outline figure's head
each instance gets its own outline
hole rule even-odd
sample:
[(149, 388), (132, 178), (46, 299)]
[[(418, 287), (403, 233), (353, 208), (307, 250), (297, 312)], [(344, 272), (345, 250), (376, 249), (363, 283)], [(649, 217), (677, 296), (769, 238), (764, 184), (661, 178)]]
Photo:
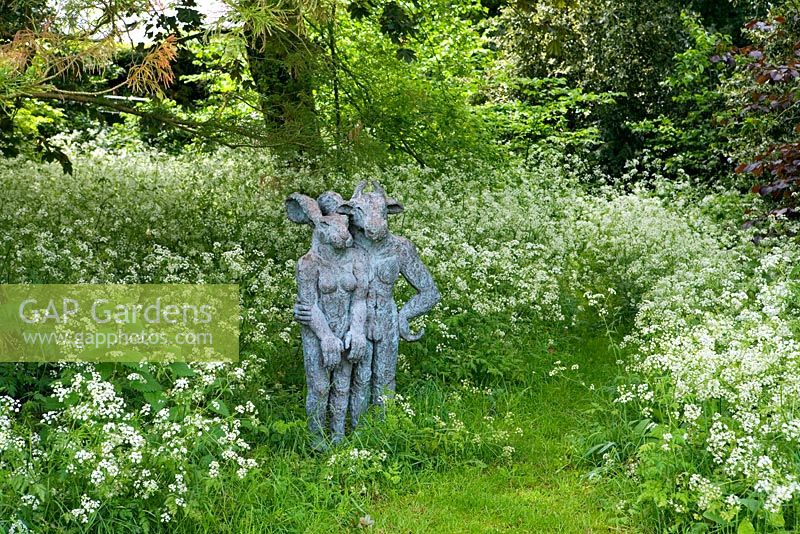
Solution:
[(336, 192), (327, 192), (322, 194), (318, 201), (299, 193), (293, 193), (285, 200), (285, 204), (288, 218), (295, 223), (312, 225), (314, 229), (314, 240), (323, 244), (329, 244), (335, 248), (342, 249), (352, 246), (353, 240), (348, 228), (348, 217), (335, 212), (336, 206), (343, 200)]
[(372, 181), (374, 192), (364, 192), (367, 183), (362, 181), (357, 186), (350, 200), (342, 203), (337, 209), (338, 213), (347, 215), (351, 220), (354, 226), (362, 230), (368, 239), (378, 241), (384, 239), (388, 234), (388, 215), (403, 212), (403, 206), (395, 200), (387, 196), (381, 185), (376, 181)]

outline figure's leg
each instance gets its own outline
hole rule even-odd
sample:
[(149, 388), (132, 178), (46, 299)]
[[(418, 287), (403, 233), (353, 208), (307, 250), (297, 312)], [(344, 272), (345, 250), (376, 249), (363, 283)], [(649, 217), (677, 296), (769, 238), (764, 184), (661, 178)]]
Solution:
[(396, 375), (398, 344), (398, 339), (396, 335), (394, 336), (387, 336), (383, 339), (375, 344), (375, 353), (373, 367), (372, 394), (373, 398), (372, 402), (382, 406), (384, 398), (392, 398), (396, 389)]
[(321, 349), (319, 341), (312, 332), (305, 332), (305, 327), (302, 337), (307, 390), (306, 403), (306, 408), (313, 449), (322, 450), (326, 447), (325, 422), (330, 386), (330, 373), (323, 367)]
[(355, 429), (361, 416), (368, 408), (369, 400), (369, 393), (371, 385), (373, 354), (375, 343), (368, 339), (366, 354), (361, 361), (354, 364), (352, 374), (352, 381), (350, 391), (350, 406), (351, 428)]
[(337, 365), (333, 372), (333, 376), (332, 385), (329, 397), (329, 401), (331, 416), (331, 440), (332, 444), (337, 444), (343, 439), (345, 432), (345, 423), (353, 364), (343, 358), (339, 365)]
[(393, 301), (389, 301), (383, 309), (379, 310), (380, 319), (377, 323), (377, 327), (380, 331), (380, 340), (375, 342), (375, 347), (373, 365), (372, 390), (372, 403), (383, 406), (383, 397), (392, 397), (395, 391), (397, 358), (399, 339), (397, 308)]

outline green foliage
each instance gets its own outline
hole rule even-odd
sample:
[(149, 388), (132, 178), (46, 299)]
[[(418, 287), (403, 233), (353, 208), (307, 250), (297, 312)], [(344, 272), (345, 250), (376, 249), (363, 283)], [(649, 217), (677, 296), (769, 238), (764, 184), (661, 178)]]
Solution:
[(723, 119), (720, 115), (725, 106), (725, 96), (720, 90), (720, 83), (731, 73), (724, 62), (711, 60), (727, 53), (731, 45), (730, 37), (707, 31), (701, 24), (698, 16), (683, 12), (682, 19), (692, 44), (688, 49), (675, 55), (673, 68), (663, 81), (663, 85), (670, 90), (673, 104), (669, 110), (654, 118), (632, 121), (628, 125), (632, 133), (636, 135), (644, 153), (659, 160), (664, 174), (676, 178), (687, 176), (694, 181), (709, 184), (730, 182), (731, 166), (727, 158), (729, 150), (728, 139), (722, 125)]
[[(633, 330), (622, 342), (627, 358), (624, 382), (610, 393), (616, 406), (599, 424), (590, 451), (604, 450), (605, 456), (596, 471), (632, 476), (640, 489), (632, 493), (629, 514), (663, 531), (707, 531), (757, 528), (759, 532), (780, 532), (786, 525), (796, 529), (797, 495), (792, 482), (798, 469), (795, 444), (794, 397), (785, 393), (796, 387), (794, 371), (796, 298), (792, 281), (798, 244), (766, 237), (754, 248), (752, 232), (730, 231), (708, 242), (708, 249), (681, 260), (681, 265), (646, 291), (636, 313)], [(732, 210), (730, 194), (719, 198), (705, 197), (702, 204), (722, 203), (711, 211), (741, 212), (745, 205)]]
[[(202, 23), (192, 0), (178, 5), (177, 15), (155, 14), (144, 26), (149, 35), (171, 35), (160, 43), (122, 45), (114, 42), (116, 27), (109, 28), (109, 39), (97, 44), (82, 38), (79, 13), (84, 4), (74, 1), (55, 21), (65, 34), (30, 33), (31, 47), (19, 42), (0, 52), (0, 94), (6, 108), (17, 109), (19, 99), (46, 98), (139, 116), (138, 123), (128, 122), (148, 144), (170, 151), (193, 143), (267, 146), (296, 163), (297, 152), (312, 158), (330, 151), (339, 162), (368, 159), (385, 163), (411, 161), (424, 165), (438, 165), (478, 154), (497, 157), (484, 120), (467, 102), (481, 84), (480, 77), (492, 58), (476, 23), (485, 15), (479, 2), (466, 1), (455, 4), (435, 0), (412, 4), (386, 3), (347, 9), (345, 5), (297, 2), (279, 9), (256, 2), (233, 2), (215, 29)], [(142, 10), (137, 3), (124, 3), (107, 7), (101, 26), (124, 11)], [(93, 116), (102, 125), (121, 122), (106, 112)], [(63, 69), (62, 76), (51, 77), (46, 73)], [(110, 92), (117, 100), (105, 98)]]
[(0, 43), (5, 43), (13, 39), (16, 34), (21, 31), (26, 29), (31, 30), (37, 22), (45, 19), (48, 15), (52, 14), (52, 8), (48, 6), (47, 2), (43, 0), (1, 0), (0, 5), (3, 14), (0, 20)]
[(495, 138), (516, 153), (527, 154), (531, 146), (537, 144), (557, 143), (572, 153), (586, 153), (598, 147), (601, 142), (599, 118), (605, 107), (615, 104), (614, 98), (619, 95), (608, 93), (586, 93), (582, 88), (568, 88), (566, 80), (558, 78), (534, 79), (512, 78), (489, 89), (490, 100), (482, 107), (492, 125)]
[(467, 103), (480, 86), (480, 76), (493, 57), (470, 17), (483, 13), (483, 8), (476, 1), (453, 4), (436, 0), (405, 6), (414, 22), (414, 32), (406, 31), (401, 38), (395, 33), (387, 32), (385, 10), (367, 10), (356, 17), (346, 12), (340, 13), (336, 30), (337, 56), (330, 66), (327, 83), (321, 87), (318, 104), (328, 123), (335, 126), (333, 133), (335, 146), (354, 150), (358, 158), (374, 159), (383, 152), (385, 160), (410, 160), (429, 166), (438, 166), (447, 161), (466, 161), (477, 156), (496, 156), (484, 118)]
[(50, 139), (66, 126), (67, 122), (62, 110), (39, 101), (26, 101), (17, 108), (4, 108), (0, 101), (0, 124), (3, 128), (0, 137), (0, 154), (7, 157), (12, 157), (22, 154), (29, 158), (40, 161), (60, 163), (65, 173), (71, 173), (72, 165), (69, 159), (63, 152), (60, 147)]
[[(170, 67), (177, 80), (140, 100), (102, 99), (99, 112), (30, 97), (57, 58), (33, 55), (21, 68), (0, 50), (3, 151), (11, 156), (0, 169), (0, 283), (237, 283), (242, 294), (241, 361), (235, 365), (0, 365), (0, 528), (76, 531), (336, 532), (369, 525), (373, 511), (387, 533), (422, 524), (432, 532), (487, 528), (471, 510), (502, 506), (496, 529), (597, 530), (611, 522), (590, 483), (614, 485), (607, 498), (632, 524), (673, 532), (779, 532), (798, 528), (797, 337), (800, 333), (797, 225), (781, 216), (744, 231), (740, 223), (768, 204), (737, 190), (752, 173), (764, 182), (759, 191), (795, 209), (798, 26), (790, 3), (779, 3), (765, 21), (733, 31), (744, 13), (766, 9), (763, 2), (741, 2), (724, 14), (714, 2), (695, 2), (682, 14), (683, 3), (592, 0), (506, 5), (431, 0), (287, 5), (285, 14), (261, 2), (237, 2), (218, 32), (190, 37), (182, 30), (202, 28), (190, 0), (173, 17), (161, 14), (154, 25), (182, 35)], [(379, 179), (407, 208), (392, 230), (413, 240), (444, 294), (441, 304), (422, 320), (428, 334), (418, 343), (400, 345), (399, 396), (382, 412), (374, 410), (341, 447), (318, 455), (307, 444), (298, 326), (292, 321), (294, 262), (306, 249), (309, 231), (286, 221), (282, 200), (292, 191), (350, 190), (361, 179)], [(55, 88), (89, 94), (123, 81), (154, 50), (114, 47), (84, 55), (93, 68), (62, 76)], [(286, 159), (281, 149), (311, 135), (316, 149)], [(273, 151), (218, 149), (220, 144), (257, 144), (269, 133)], [(275, 135), (299, 104), (314, 116), (293, 117), (302, 130)], [(48, 41), (60, 55), (85, 44)], [(569, 513), (592, 493), (586, 517)], [(731, 179), (732, 162), (743, 162), (744, 179)], [(70, 2), (68, 17), (75, 22), (81, 2)], [(422, 497), (426, 485), (441, 482), (442, 489)], [(396, 295), (403, 301), (412, 291), (401, 283)], [(489, 494), (457, 497), (461, 489)]]
[[(255, 469), (299, 470), (301, 482), (287, 475), (275, 481), (272, 514), (295, 490), (280, 490), (279, 485), (312, 484), (322, 507), (341, 518), (365, 499), (376, 499), (421, 471), (442, 470), (454, 465), (505, 462), (518, 443), (515, 418), (504, 415), (520, 391), (569, 375), (575, 358), (557, 353), (559, 343), (533, 331), (557, 338), (597, 301), (599, 293), (620, 295), (600, 305), (616, 311), (626, 302), (637, 303), (647, 287), (686, 257), (694, 257), (709, 245), (657, 200), (615, 194), (593, 197), (577, 187), (577, 176), (567, 176), (544, 152), (532, 157), (531, 167), (487, 168), (478, 163), (470, 173), (455, 169), (442, 173), (413, 166), (369, 172), (409, 207), (396, 231), (413, 239), (444, 293), (443, 303), (426, 320), (427, 334), (422, 342), (403, 346), (399, 363), (401, 398), (381, 422), (376, 418), (349, 439), (340, 467), (315, 460), (307, 445), (302, 400), (303, 369), (291, 309), (294, 298), (293, 263), (308, 243), (307, 229), (291, 224), (284, 215), (283, 200), (291, 190), (349, 189), (361, 177), (284, 169), (264, 154), (224, 152), (167, 157), (162, 154), (126, 152), (125, 158), (98, 150), (93, 157), (78, 157), (74, 176), (63, 176), (57, 167), (10, 159), (0, 172), (2, 185), (3, 281), (27, 283), (60, 282), (132, 283), (211, 282), (239, 283), (242, 297), (242, 360), (238, 365), (173, 367), (150, 365), (133, 368), (104, 365), (67, 365), (48, 370), (31, 368), (46, 381), (22, 379), (22, 370), (8, 370), (5, 394), (15, 393), (5, 412), (10, 431), (3, 470), (34, 461), (30, 479), (3, 478), (1, 504), (31, 526), (45, 520), (70, 529), (87, 525), (100, 530), (115, 524), (160, 526), (162, 519), (207, 517), (203, 508), (227, 481), (247, 476)], [(354, 449), (371, 451), (368, 457), (349, 458)], [(159, 484), (150, 493), (140, 490), (152, 478)], [(573, 160), (571, 173), (583, 175), (586, 169)], [(63, 494), (37, 488), (67, 487)], [(127, 517), (132, 507), (144, 515)], [(22, 444), (37, 441), (32, 450)]]
[(632, 156), (631, 147), (635, 145), (635, 139), (625, 127), (625, 123), (656, 115), (669, 106), (669, 88), (659, 82), (671, 70), (673, 56), (682, 50), (683, 32), (679, 17), (679, 7), (673, 2), (632, 0), (623, 2), (601, 0), (588, 2), (530, 2), (506, 7), (498, 22), (497, 39), (518, 74), (528, 78), (564, 78), (570, 87), (580, 87), (586, 94), (613, 95), (617, 105), (605, 107), (599, 117), (600, 137), (603, 143), (599, 161), (616, 171), (622, 167), (625, 159)]

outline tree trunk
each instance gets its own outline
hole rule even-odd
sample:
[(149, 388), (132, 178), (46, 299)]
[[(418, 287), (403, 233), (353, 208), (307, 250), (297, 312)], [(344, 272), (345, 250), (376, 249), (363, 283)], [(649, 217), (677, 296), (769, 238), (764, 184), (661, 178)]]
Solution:
[(259, 104), (267, 127), (274, 132), (276, 139), (284, 143), (289, 151), (313, 152), (321, 147), (321, 141), (313, 94), (313, 78), (311, 46), (295, 29), (299, 24), (290, 24), (288, 30), (274, 30), (270, 33), (262, 32), (256, 33), (249, 27), (245, 29), (247, 54), (250, 69), (259, 97)]

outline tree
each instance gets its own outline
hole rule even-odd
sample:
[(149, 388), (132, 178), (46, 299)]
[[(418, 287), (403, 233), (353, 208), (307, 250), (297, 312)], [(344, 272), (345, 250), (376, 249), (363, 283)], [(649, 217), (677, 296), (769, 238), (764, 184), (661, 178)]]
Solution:
[[(24, 102), (49, 102), (60, 109), (107, 110), (136, 117), (146, 139), (164, 139), (162, 124), (182, 133), (165, 146), (181, 147), (194, 140), (238, 146), (270, 147), (287, 155), (329, 153), (384, 158), (412, 159), (423, 166), (480, 152), (488, 145), (480, 115), (469, 103), (492, 56), (474, 22), (484, 17), (484, 9), (474, 0), (453, 4), (440, 0), (401, 3), (394, 0), (344, 4), (331, 0), (323, 3), (301, 0), (278, 4), (264, 0), (228, 0), (225, 16), (214, 24), (202, 19), (193, 0), (178, 0), (173, 9), (153, 11), (147, 0), (123, 0), (107, 5), (94, 5), (95, 0), (68, 0), (66, 9), (44, 20), (37, 28), (20, 32), (0, 50), (0, 106), (15, 110)], [(145, 35), (147, 42), (131, 38), (132, 34)], [(89, 19), (76, 14), (91, 12)]]
[[(251, 17), (242, 24), (249, 69), (259, 98), (259, 104), (267, 129), (280, 133), (287, 141), (294, 140), (304, 147), (318, 148), (321, 143), (313, 92), (314, 88), (314, 57), (319, 54), (314, 43), (307, 38), (304, 21), (304, 6), (295, 0), (286, 6), (279, 25), (272, 27), (268, 24), (260, 25), (258, 17)], [(256, 1), (247, 5), (256, 13), (260, 7)]]
[[(257, 126), (244, 114), (199, 119), (163, 104), (170, 88), (176, 81), (174, 67), (180, 54), (191, 39), (204, 39), (213, 34), (211, 27), (204, 27), (194, 0), (181, 0), (170, 10), (160, 10), (146, 0), (128, 0), (110, 3), (96, 3), (91, 0), (71, 0), (57, 13), (46, 13), (26, 8), (8, 18), (4, 16), (0, 25), (6, 40), (0, 48), (0, 106), (9, 118), (26, 101), (47, 101), (59, 104), (69, 103), (130, 114), (184, 131), (191, 137), (200, 137), (229, 145), (278, 146), (292, 141), (264, 124)], [(255, 42), (247, 42), (248, 50), (264, 49), (263, 36), (272, 35), (274, 30), (290, 36), (286, 22), (291, 18), (280, 12), (262, 11), (260, 19), (240, 22)], [(268, 86), (261, 67), (256, 73), (262, 89)], [(139, 105), (130, 96), (144, 97), (148, 102)], [(146, 38), (150, 44), (130, 37), (137, 34)], [(285, 64), (287, 58), (277, 58), (276, 62)], [(280, 80), (290, 87), (292, 80)], [(278, 121), (270, 120), (267, 125), (274, 126)], [(27, 19), (27, 26), (19, 23)]]

